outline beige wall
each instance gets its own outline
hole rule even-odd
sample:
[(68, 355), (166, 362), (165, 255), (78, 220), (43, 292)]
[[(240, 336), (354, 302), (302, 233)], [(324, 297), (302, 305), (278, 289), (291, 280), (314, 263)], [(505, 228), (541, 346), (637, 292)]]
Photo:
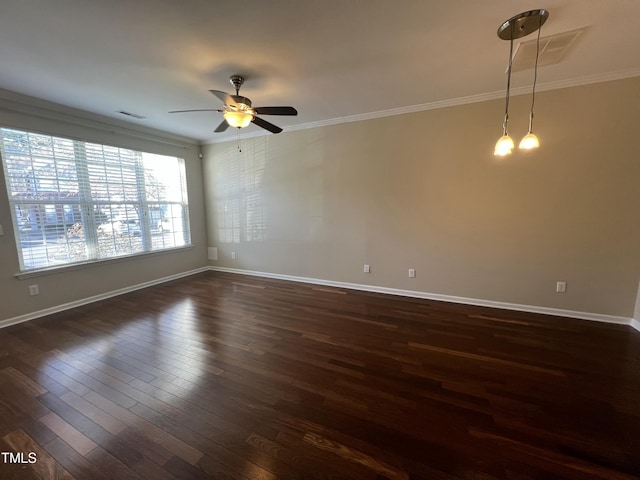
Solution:
[[(501, 131), (503, 101), (493, 101), (241, 140), (242, 153), (234, 142), (205, 146), (204, 172), (209, 246), (218, 248), (219, 259), (210, 265), (510, 303), (631, 318), (634, 313), (640, 275), (640, 144), (637, 140), (640, 77), (537, 94), (535, 130), (543, 142), (540, 150), (497, 161), (492, 155), (493, 146)], [(529, 95), (512, 98), (510, 133), (518, 140), (527, 131)], [(555, 294), (556, 281), (567, 281), (567, 293)], [(416, 279), (407, 277), (407, 268), (416, 268)], [(364, 263), (371, 264), (371, 274), (362, 273)]]
[[(72, 302), (78, 302), (90, 297), (103, 294), (186, 272), (206, 266), (206, 238), (201, 159), (198, 158), (199, 146), (184, 139), (145, 132), (127, 130), (123, 125), (106, 124), (94, 118), (86, 119), (68, 113), (69, 109), (41, 102), (34, 102), (30, 99), (15, 100), (16, 95), (7, 95), (5, 91), (0, 98), (0, 125), (87, 140), (185, 158), (188, 184), (193, 248), (148, 256), (133, 257), (125, 261), (108, 261), (64, 273), (54, 273), (20, 280), (15, 276), (19, 271), (18, 255), (12, 229), (11, 212), (8, 204), (5, 182), (0, 168), (0, 223), (4, 228), (5, 235), (0, 237), (0, 322), (31, 314)], [(29, 296), (28, 288), (32, 284), (39, 284), (40, 296)]]

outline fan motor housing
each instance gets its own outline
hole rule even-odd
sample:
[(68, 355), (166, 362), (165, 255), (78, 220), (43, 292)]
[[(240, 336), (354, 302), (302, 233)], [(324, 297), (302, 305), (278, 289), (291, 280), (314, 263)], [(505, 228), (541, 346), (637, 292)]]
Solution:
[(247, 106), (247, 107), (251, 107), (252, 105), (251, 100), (248, 98), (243, 96), (235, 95), (229, 95), (234, 101), (237, 104), (243, 104)]

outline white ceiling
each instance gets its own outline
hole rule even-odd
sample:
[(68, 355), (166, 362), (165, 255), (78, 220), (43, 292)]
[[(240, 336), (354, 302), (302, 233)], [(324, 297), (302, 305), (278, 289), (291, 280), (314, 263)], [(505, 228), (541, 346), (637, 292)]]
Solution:
[[(640, 13), (640, 0), (483, 0), (248, 0), (229, 2), (206, 0), (3, 0), (0, 18), (0, 88), (206, 142), (235, 138), (234, 128), (221, 135), (212, 132), (222, 119), (219, 112), (168, 114), (170, 110), (220, 107), (219, 102), (208, 89), (234, 92), (227, 78), (236, 73), (247, 77), (240, 93), (252, 99), (254, 106), (291, 105), (299, 109), (298, 117), (263, 117), (287, 130), (348, 120), (503, 96), (509, 44), (497, 37), (496, 30), (505, 19), (529, 9), (546, 8), (551, 14), (541, 33), (543, 37), (587, 26), (584, 34), (559, 64), (541, 67), (538, 79), (541, 89), (640, 75), (640, 28), (636, 26)], [(531, 70), (514, 73), (513, 82), (515, 89), (531, 86)], [(120, 115), (120, 109), (147, 117), (139, 121)], [(246, 135), (264, 131), (253, 125), (241, 132)]]

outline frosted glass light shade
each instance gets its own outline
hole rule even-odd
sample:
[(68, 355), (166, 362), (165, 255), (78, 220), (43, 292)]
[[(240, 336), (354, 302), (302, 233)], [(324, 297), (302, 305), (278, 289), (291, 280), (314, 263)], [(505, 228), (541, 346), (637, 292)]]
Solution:
[(504, 156), (509, 155), (512, 151), (514, 147), (514, 143), (511, 137), (507, 135), (502, 135), (504, 136), (500, 137), (495, 146), (494, 155), (497, 156)]
[(233, 127), (239, 128), (243, 128), (248, 126), (253, 118), (253, 115), (244, 111), (226, 111), (223, 115), (228, 124)]
[(523, 137), (519, 144), (519, 148), (525, 150), (532, 150), (538, 148), (540, 144), (537, 136), (531, 132)]

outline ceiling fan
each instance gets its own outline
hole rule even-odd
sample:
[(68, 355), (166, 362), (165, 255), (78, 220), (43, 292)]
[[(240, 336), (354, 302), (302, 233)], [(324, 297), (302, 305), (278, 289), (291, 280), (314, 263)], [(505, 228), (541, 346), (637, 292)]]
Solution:
[(230, 126), (239, 128), (243, 128), (252, 123), (273, 133), (278, 133), (283, 132), (281, 128), (259, 117), (258, 115), (284, 115), (293, 116), (297, 115), (297, 110), (290, 106), (252, 107), (252, 103), (250, 99), (239, 95), (239, 91), (244, 82), (244, 78), (239, 75), (231, 75), (230, 82), (235, 88), (236, 94), (232, 95), (216, 90), (209, 90), (211, 93), (224, 102), (224, 109), (199, 109), (171, 111), (170, 113), (199, 112), (204, 111), (215, 111), (223, 113), (224, 119), (213, 132), (219, 133), (223, 132)]

